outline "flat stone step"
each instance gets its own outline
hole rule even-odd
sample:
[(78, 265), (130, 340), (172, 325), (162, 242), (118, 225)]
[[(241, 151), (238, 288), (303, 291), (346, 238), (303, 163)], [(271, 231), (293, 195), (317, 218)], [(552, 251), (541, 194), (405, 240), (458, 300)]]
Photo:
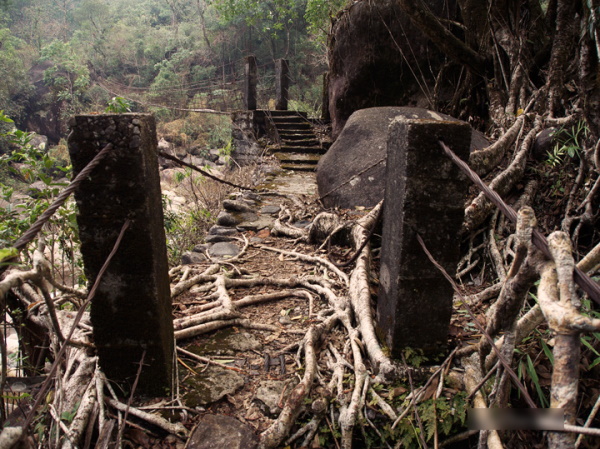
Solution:
[(280, 136), (281, 139), (283, 144), (286, 145), (290, 146), (309, 147), (320, 146), (319, 142), (316, 138), (302, 139), (295, 140), (286, 138)]
[(299, 140), (309, 138), (316, 138), (315, 133), (310, 130), (280, 130), (279, 133), (280, 138), (288, 140)]
[(316, 171), (317, 164), (298, 164), (286, 163), (282, 163), (281, 166), (282, 169), (296, 171), (301, 171), (312, 172)]
[(272, 116), (271, 118), (275, 123), (282, 122), (291, 122), (295, 123), (300, 122), (302, 123), (305, 122), (309, 123), (307, 119), (301, 116), (291, 115), (285, 115), (280, 116)]
[(278, 130), (300, 130), (298, 131), (307, 130), (312, 130), (310, 123), (306, 122), (300, 122), (296, 123), (290, 122), (283, 122), (277, 123), (276, 121), (275, 125)]
[(272, 177), (268, 177), (264, 184), (256, 187), (260, 189), (264, 188), (284, 194), (292, 194), (313, 195), (317, 193), (316, 179), (316, 175), (315, 171), (304, 171), (282, 170)]
[(283, 116), (301, 117), (305, 119), (307, 118), (307, 113), (305, 112), (293, 111), (274, 110), (268, 112), (273, 118), (277, 118)]
[(323, 154), (327, 151), (320, 146), (296, 146), (287, 144), (289, 145), (281, 145), (277, 151), (281, 152), (290, 153), (302, 153), (319, 154)]
[(277, 152), (273, 154), (283, 163), (298, 163), (317, 164), (320, 159), (320, 154), (311, 153), (289, 153)]

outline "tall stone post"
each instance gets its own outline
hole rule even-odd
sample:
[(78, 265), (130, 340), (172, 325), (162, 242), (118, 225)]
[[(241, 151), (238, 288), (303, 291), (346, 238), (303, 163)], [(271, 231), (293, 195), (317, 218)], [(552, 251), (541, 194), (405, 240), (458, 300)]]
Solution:
[(288, 60), (282, 59), (278, 59), (275, 64), (276, 74), (276, 110), (288, 110), (288, 103), (289, 95), (288, 97), (289, 85), (289, 65)]
[(174, 340), (167, 258), (157, 157), (157, 143), (154, 117), (148, 114), (103, 114), (99, 115), (78, 115), (71, 119), (68, 147), (75, 175), (81, 171), (106, 144), (111, 143), (115, 146), (76, 191), (77, 215), (85, 271), (90, 286), (94, 283), (126, 220), (131, 222), (116, 253), (100, 281), (99, 287), (91, 305), (91, 316), (94, 338), (101, 367), (109, 379), (125, 386), (133, 384), (143, 355), (144, 360), (137, 392), (163, 396), (171, 384)]
[(432, 255), (451, 275), (455, 273), (459, 255), (459, 240), (457, 236), (463, 220), (464, 206), (468, 185), (465, 178), (440, 148), (438, 140), (443, 140), (464, 160), (468, 159), (472, 129), (466, 123), (443, 121), (397, 118), (390, 124), (387, 157), (387, 169), (381, 257), (380, 289), (377, 307), (377, 321), (379, 330), (394, 357), (399, 357), (404, 347), (422, 348), (426, 353), (439, 352), (446, 344), (452, 308), (453, 288), (427, 257), (417, 239), (417, 233), (421, 236)]
[(329, 123), (331, 119), (329, 105), (329, 72), (323, 73), (322, 104), (321, 120)]
[(245, 106), (246, 110), (257, 110), (257, 62), (255, 56), (247, 56), (245, 62), (245, 74), (244, 97)]

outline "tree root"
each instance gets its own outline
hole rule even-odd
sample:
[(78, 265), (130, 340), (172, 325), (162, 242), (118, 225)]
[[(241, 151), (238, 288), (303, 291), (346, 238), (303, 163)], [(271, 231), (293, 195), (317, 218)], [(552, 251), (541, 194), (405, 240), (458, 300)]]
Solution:
[(324, 330), (323, 325), (319, 328), (314, 326), (309, 329), (305, 338), (303, 347), (305, 358), (305, 371), (302, 379), (292, 391), (281, 412), (276, 420), (265, 431), (261, 433), (258, 449), (273, 449), (279, 446), (289, 434), (294, 423), (301, 411), (304, 398), (310, 393), (317, 369), (317, 361), (315, 347)]
[[(534, 126), (529, 132), (523, 141), (513, 160), (510, 165), (490, 182), (489, 187), (501, 196), (505, 195), (521, 180), (524, 173), (528, 154), (537, 134), (541, 128), (541, 119), (537, 118)], [(463, 230), (467, 232), (473, 231), (477, 227), (489, 216), (494, 207), (482, 191), (478, 196), (465, 210), (465, 219), (463, 225)]]

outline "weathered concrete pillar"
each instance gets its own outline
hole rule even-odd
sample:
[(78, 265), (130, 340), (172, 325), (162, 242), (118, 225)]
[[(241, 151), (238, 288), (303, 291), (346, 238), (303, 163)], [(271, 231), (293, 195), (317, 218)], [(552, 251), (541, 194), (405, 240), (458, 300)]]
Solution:
[(94, 338), (101, 366), (108, 378), (120, 384), (132, 384), (145, 350), (144, 365), (138, 387), (140, 393), (163, 395), (171, 383), (174, 340), (166, 248), (157, 158), (157, 143), (154, 117), (148, 114), (103, 114), (99, 115), (79, 115), (71, 119), (68, 143), (74, 174), (78, 174), (106, 144), (112, 143), (114, 148), (75, 193), (78, 210), (77, 220), (86, 275), (91, 287), (110, 252), (126, 219), (132, 220), (118, 250), (103, 277), (90, 307)]
[(467, 123), (398, 118), (391, 123), (389, 130), (385, 200), (381, 257), (380, 289), (377, 307), (377, 320), (379, 329), (394, 358), (398, 357), (404, 347), (422, 348), (426, 353), (439, 352), (446, 344), (452, 306), (453, 288), (428, 259), (415, 235), (420, 234), (432, 255), (452, 276), (455, 272), (459, 254), (459, 240), (457, 236), (463, 220), (464, 203), (468, 186), (464, 177), (440, 148), (437, 140), (442, 139), (463, 159), (468, 159), (472, 128)]
[(247, 56), (245, 62), (245, 75), (244, 96), (245, 108), (248, 110), (257, 110), (257, 62), (255, 56)]
[(289, 84), (289, 65), (288, 60), (282, 59), (278, 59), (275, 64), (276, 74), (276, 110), (288, 110), (288, 98)]
[(321, 120), (328, 122), (331, 120), (329, 106), (329, 72), (323, 73), (322, 104)]

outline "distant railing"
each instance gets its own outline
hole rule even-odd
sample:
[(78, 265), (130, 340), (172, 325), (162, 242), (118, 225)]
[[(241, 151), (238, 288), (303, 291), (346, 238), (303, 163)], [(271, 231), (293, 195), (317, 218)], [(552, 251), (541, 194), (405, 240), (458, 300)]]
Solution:
[(97, 81), (98, 85), (112, 95), (122, 97), (132, 102), (149, 107), (163, 108), (181, 111), (227, 113), (237, 110), (273, 109), (287, 110), (289, 95), (290, 78), (288, 61), (282, 58), (259, 66), (254, 55), (228, 63), (219, 68), (223, 75), (191, 83), (184, 83), (163, 87), (135, 87), (104, 79)]

